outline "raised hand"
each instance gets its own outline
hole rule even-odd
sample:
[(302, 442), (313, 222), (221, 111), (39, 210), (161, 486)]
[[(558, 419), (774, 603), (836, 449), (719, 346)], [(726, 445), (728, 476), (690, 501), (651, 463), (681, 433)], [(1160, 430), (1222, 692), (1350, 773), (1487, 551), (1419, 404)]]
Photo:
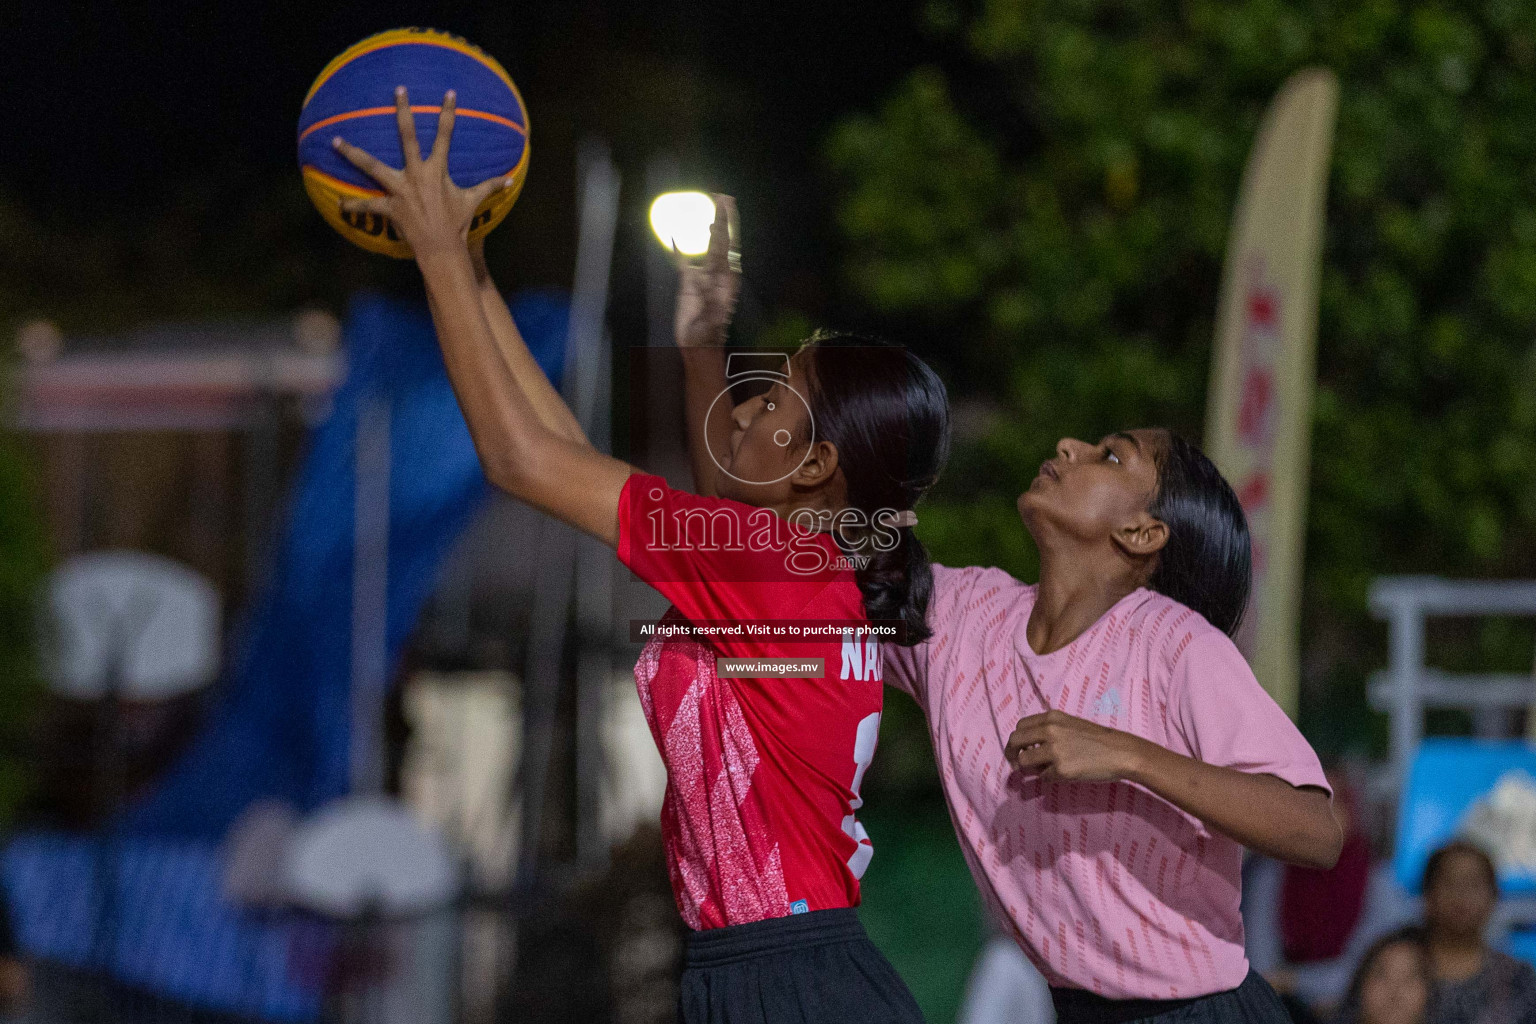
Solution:
[(675, 339), (678, 346), (684, 348), (724, 344), (728, 327), (734, 315), (740, 291), (740, 263), (736, 206), (733, 197), (716, 193), (714, 198), (716, 214), (711, 230), (709, 247), (702, 262), (696, 264), (677, 253), (677, 259), (680, 278), (675, 313)]
[(398, 129), (404, 156), (404, 167), (398, 170), (338, 137), (333, 139), (333, 146), (354, 165), (374, 179), (384, 191), (384, 196), (344, 201), (342, 206), (348, 213), (365, 212), (386, 216), (409, 244), (418, 259), (438, 253), (464, 249), (474, 213), (489, 196), (513, 184), (512, 178), (493, 178), (469, 188), (458, 188), (448, 175), (448, 155), (454, 123), (456, 95), (451, 89), (443, 98), (433, 150), (425, 160), (421, 156), (407, 90), (403, 85), (395, 90)]

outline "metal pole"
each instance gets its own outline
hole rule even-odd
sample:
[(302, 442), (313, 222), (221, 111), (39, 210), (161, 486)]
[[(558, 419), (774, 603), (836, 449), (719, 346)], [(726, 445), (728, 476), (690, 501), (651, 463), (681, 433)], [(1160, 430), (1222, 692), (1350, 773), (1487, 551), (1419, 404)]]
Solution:
[(253, 416), (246, 438), (243, 512), (245, 536), (245, 584), (248, 598), (253, 598), (260, 590), (269, 572), (267, 557), (270, 546), (272, 522), (271, 515), (279, 485), (278, 444), (280, 395), (276, 383), (276, 372), (272, 354), (264, 350), (255, 354), (251, 362), (255, 396)]
[[(672, 326), (676, 272), (670, 255), (647, 238), (645, 248), (646, 289), (648, 322), (648, 345), (653, 348), (671, 349), (673, 345)], [(654, 153), (647, 162), (645, 174), (646, 199), (647, 203), (657, 195), (677, 187), (681, 176), (679, 161), (672, 153)]]
[(114, 969), (117, 959), (121, 845), (119, 813), (125, 796), (121, 710), (129, 655), (159, 602), (153, 595), (132, 594), (119, 609), (102, 608), (102, 617), (111, 623), (106, 664), (103, 674), (97, 741), (100, 751), (95, 766), (98, 775), (93, 784), (99, 804), (93, 809), (99, 817), (99, 835), (94, 868), (97, 899), (90, 964), (100, 972), (99, 1000), (92, 1009), (100, 1020), (116, 1020), (118, 1016), (112, 1003)]
[(96, 736), (99, 753), (95, 765), (97, 776), (93, 783), (98, 805), (92, 809), (99, 818), (99, 831), (94, 868), (96, 900), (90, 964), (99, 973), (100, 985), (92, 1016), (103, 1021), (116, 1019), (111, 997), (118, 930), (118, 871), (121, 847), (117, 815), (122, 798), (122, 745), (120, 733), (121, 699), (129, 643), (124, 611), (111, 614), (112, 625), (109, 655), (103, 677)]
[(1424, 662), (1424, 639), (1422, 609), (1410, 598), (1401, 598), (1391, 606), (1390, 653), (1390, 669), (1394, 683), (1391, 735), (1391, 751), (1397, 783), (1400, 787), (1406, 785), (1410, 763), (1423, 732), (1423, 707), (1418, 685)]
[[(680, 372), (681, 364), (675, 350), (673, 327), (677, 274), (671, 254), (647, 238), (645, 242), (646, 294), (648, 329), (645, 390), (645, 460), (648, 469), (676, 483), (688, 479), (687, 450), (683, 443), (683, 411)], [(678, 186), (681, 174), (677, 158), (668, 152), (652, 155), (645, 168), (648, 198)]]
[[(611, 380), (609, 345), (605, 327), (610, 272), (618, 215), (621, 179), (604, 143), (587, 139), (579, 149), (578, 188), (582, 204), (567, 350), (565, 396), (589, 440), (599, 451), (609, 451)], [(606, 856), (601, 827), (601, 785), (605, 773), (602, 734), (603, 699), (612, 669), (608, 643), (612, 627), (612, 553), (592, 538), (581, 535), (576, 541), (577, 716), (576, 721), (576, 849), (578, 862), (589, 865), (602, 862)]]
[[(523, 818), (517, 874), (519, 889), (537, 885), (546, 796), (563, 656), (576, 579), (594, 591), (577, 604), (578, 626), (582, 649), (590, 648), (586, 623), (601, 615), (603, 629), (608, 627), (606, 583), (596, 579), (591, 555), (582, 556), (587, 541), (563, 523), (547, 519), (543, 524), (524, 682), (524, 746), (520, 772)], [(580, 147), (577, 190), (581, 202), (577, 259), (567, 340), (563, 395), (589, 437), (601, 450), (607, 446), (608, 375), (602, 353), (609, 273), (617, 220), (619, 177), (605, 145), (590, 140)], [(583, 670), (583, 650), (578, 650), (577, 695), (577, 859), (590, 857), (597, 814), (596, 788), (602, 772), (600, 737), (601, 691), (590, 683), (595, 674), (607, 675), (599, 662), (588, 660)], [(609, 552), (601, 550), (604, 567), (612, 560)]]
[(524, 744), (519, 775), (524, 806), (516, 880), (518, 889), (532, 889), (538, 884), (544, 807), (552, 748), (561, 668), (572, 589), (575, 533), (570, 527), (551, 518), (540, 522), (540, 567), (536, 573), (524, 677)]
[(387, 684), (387, 596), (390, 520), (391, 406), (388, 397), (366, 396), (359, 400), (356, 431), (351, 660), (352, 667), (350, 760), (351, 788), (354, 793), (378, 793), (383, 787), (382, 700)]

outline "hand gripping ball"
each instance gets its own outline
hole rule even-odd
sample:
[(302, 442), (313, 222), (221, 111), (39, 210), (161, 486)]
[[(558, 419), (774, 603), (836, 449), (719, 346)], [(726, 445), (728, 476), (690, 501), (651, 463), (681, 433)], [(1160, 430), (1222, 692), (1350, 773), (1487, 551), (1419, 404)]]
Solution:
[(378, 185), (333, 148), (332, 139), (338, 135), (397, 169), (405, 165), (396, 121), (395, 88), (407, 86), (423, 156), (432, 150), (442, 98), (450, 88), (457, 93), (457, 110), (449, 158), (449, 175), (458, 186), (470, 187), (493, 177), (513, 177), (514, 186), (494, 193), (479, 207), (471, 224), (470, 238), (481, 238), (506, 216), (520, 192), (528, 166), (528, 118), (522, 98), (507, 72), (493, 58), (463, 39), (433, 29), (405, 28), (382, 32), (358, 42), (330, 62), (315, 80), (304, 100), (298, 126), (299, 161), (306, 191), (326, 221), (345, 237), (365, 249), (397, 258), (411, 258), (411, 248), (384, 216), (343, 212), (340, 204), (347, 199), (382, 195)]

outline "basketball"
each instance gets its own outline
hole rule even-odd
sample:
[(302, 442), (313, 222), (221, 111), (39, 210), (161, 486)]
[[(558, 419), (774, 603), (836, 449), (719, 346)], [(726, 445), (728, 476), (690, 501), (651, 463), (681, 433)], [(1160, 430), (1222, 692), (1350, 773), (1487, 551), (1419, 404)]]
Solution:
[(443, 97), (450, 88), (457, 92), (457, 108), (449, 159), (449, 174), (456, 186), (469, 187), (495, 177), (512, 177), (515, 185), (492, 194), (478, 209), (469, 230), (472, 240), (484, 236), (507, 215), (519, 194), (528, 166), (528, 118), (522, 98), (509, 75), (495, 59), (461, 38), (432, 29), (404, 28), (381, 32), (357, 43), (331, 61), (317, 77), (305, 97), (298, 124), (299, 162), (306, 191), (321, 214), (341, 235), (366, 250), (398, 258), (411, 258), (411, 248), (383, 215), (347, 212), (340, 207), (345, 200), (383, 195), (377, 184), (332, 147), (336, 135), (398, 169), (405, 164), (396, 121), (395, 88), (407, 87), (422, 154), (431, 152)]

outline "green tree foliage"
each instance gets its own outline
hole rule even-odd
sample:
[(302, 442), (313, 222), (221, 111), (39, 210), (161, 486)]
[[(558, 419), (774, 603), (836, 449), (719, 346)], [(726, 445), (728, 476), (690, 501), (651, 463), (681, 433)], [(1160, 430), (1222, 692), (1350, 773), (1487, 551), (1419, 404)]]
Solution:
[[(1287, 76), (1306, 65), (1332, 68), (1342, 84), (1322, 276), (1305, 600), (1307, 697), (1317, 727), (1324, 681), (1352, 683), (1355, 704), (1364, 670), (1385, 658), (1364, 606), (1368, 581), (1378, 573), (1427, 572), (1461, 576), (1530, 576), (1536, 568), (1536, 6), (1509, 0), (1425, 4), (1199, 0), (980, 0), (967, 4), (930, 3), (928, 21), (959, 53), (945, 68), (918, 68), (878, 112), (844, 120), (830, 138), (849, 286), (877, 312), (925, 327), (960, 387), (988, 393), (1003, 414), (960, 454), (925, 528), (938, 556), (1032, 570), (1033, 556), (1010, 506), (1056, 438), (1156, 422), (1199, 436), (1221, 259), (1242, 168), (1265, 108)], [(1464, 637), (1467, 654), (1530, 667), (1530, 633), (1504, 629)]]

